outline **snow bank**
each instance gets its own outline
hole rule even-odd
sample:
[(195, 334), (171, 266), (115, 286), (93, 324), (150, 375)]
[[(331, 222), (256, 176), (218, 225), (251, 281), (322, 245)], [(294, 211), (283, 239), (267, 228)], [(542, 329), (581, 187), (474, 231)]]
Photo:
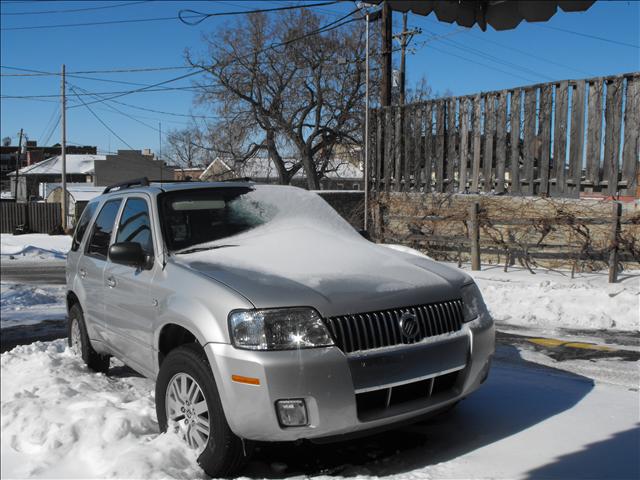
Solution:
[(65, 301), (66, 285), (27, 285), (2, 282), (0, 286), (0, 328), (4, 328), (19, 325), (34, 324), (44, 320), (64, 320), (66, 316)]
[[(327, 479), (348, 476), (402, 480), (444, 478), (638, 478), (637, 447), (639, 439), (637, 425), (637, 392), (618, 386), (594, 383), (588, 379), (541, 367), (533, 368), (515, 356), (512, 363), (497, 360), (486, 384), (458, 406), (454, 412), (427, 423), (404, 427), (381, 435), (334, 446), (302, 445), (275, 445), (259, 453), (244, 474), (252, 478), (302, 478)], [(196, 466), (194, 455), (172, 434), (159, 435), (155, 415), (152, 382), (134, 375), (121, 367), (112, 368), (110, 377), (89, 372), (66, 348), (63, 340), (17, 348), (0, 356), (1, 379), (0, 400), (1, 424), (0, 475), (4, 478), (200, 478), (205, 474)]]
[(0, 356), (1, 374), (1, 478), (147, 478), (170, 477), (185, 478), (202, 477), (203, 473), (197, 466), (194, 455), (179, 438), (171, 434), (159, 434), (155, 411), (152, 382), (121, 368), (112, 370), (112, 377), (90, 372), (66, 347), (66, 340), (59, 340), (49, 343), (37, 342), (28, 346), (21, 346)]
[(609, 285), (606, 272), (577, 274), (572, 280), (569, 272), (557, 272), (542, 270), (535, 270), (535, 275), (524, 269), (511, 269), (505, 273), (501, 267), (485, 267), (481, 272), (474, 272), (465, 267), (469, 274), (473, 276), (482, 291), (486, 303), (495, 320), (500, 323), (533, 328), (537, 330), (553, 330), (558, 328), (579, 329), (612, 329), (637, 332), (640, 328), (640, 271), (625, 272), (618, 283)]
[(71, 246), (71, 237), (64, 235), (30, 234), (19, 235), (5, 234), (0, 234), (0, 252), (2, 262), (15, 261), (65, 260), (68, 252)]

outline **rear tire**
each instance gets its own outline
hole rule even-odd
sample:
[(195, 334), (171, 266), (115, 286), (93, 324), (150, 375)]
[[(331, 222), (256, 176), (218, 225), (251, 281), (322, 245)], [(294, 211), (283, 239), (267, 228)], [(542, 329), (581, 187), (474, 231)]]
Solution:
[(79, 356), (83, 359), (88, 368), (97, 372), (104, 373), (108, 372), (110, 364), (110, 356), (97, 353), (92, 347), (88, 336), (83, 314), (82, 310), (79, 304), (74, 304), (69, 311), (68, 334), (68, 345)]
[[(244, 442), (232, 432), (226, 420), (215, 381), (208, 361), (202, 349), (198, 344), (193, 343), (181, 346), (171, 351), (162, 363), (156, 383), (156, 408), (159, 425), (162, 432), (166, 432), (168, 427), (168, 417), (172, 415), (172, 421), (177, 433), (181, 433), (187, 442), (194, 447), (188, 432), (190, 421), (194, 427), (200, 423), (208, 425), (208, 437), (198, 458), (198, 463), (205, 472), (212, 477), (231, 477), (240, 471), (250, 459), (252, 449), (250, 442)], [(181, 396), (178, 391), (184, 380), (186, 390), (194, 393)], [(186, 398), (198, 399), (189, 403)], [(202, 408), (194, 408), (200, 404)], [(206, 409), (206, 414), (202, 412)]]

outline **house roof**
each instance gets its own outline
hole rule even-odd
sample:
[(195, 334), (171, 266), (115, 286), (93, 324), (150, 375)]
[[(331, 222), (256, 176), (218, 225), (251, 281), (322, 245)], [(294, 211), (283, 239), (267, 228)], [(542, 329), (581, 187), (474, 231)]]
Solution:
[[(66, 154), (66, 170), (67, 174), (90, 174), (94, 172), (94, 161), (106, 160), (106, 155), (79, 154)], [(61, 156), (58, 155), (29, 166), (21, 168), (19, 171), (19, 175), (61, 175), (62, 171), (62, 163)]]
[[(102, 194), (104, 187), (98, 187), (91, 185), (81, 185), (73, 184), (67, 187), (68, 194), (72, 196), (75, 201), (89, 201), (94, 198)], [(58, 186), (49, 193), (50, 196), (54, 191), (63, 188), (60, 186)]]
[[(279, 176), (274, 163), (267, 157), (253, 157), (239, 164), (234, 168), (234, 161), (231, 159), (224, 159), (218, 156), (204, 171), (201, 178), (207, 178), (213, 170), (216, 163), (228, 172), (234, 171), (239, 177), (246, 177), (256, 180), (266, 180), (275, 179)], [(334, 158), (326, 174), (326, 178), (339, 179), (362, 179), (363, 175), (362, 171), (351, 163), (347, 161), (341, 161)], [(294, 174), (294, 178), (305, 178), (306, 176), (302, 168)], [(285, 165), (289, 168), (295, 163), (294, 159), (284, 159)]]

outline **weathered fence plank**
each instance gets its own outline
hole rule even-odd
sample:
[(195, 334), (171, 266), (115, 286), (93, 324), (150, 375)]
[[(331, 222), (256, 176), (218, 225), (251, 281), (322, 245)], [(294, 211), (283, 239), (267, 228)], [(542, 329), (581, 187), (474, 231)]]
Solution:
[(510, 145), (511, 187), (511, 194), (519, 194), (521, 191), (520, 176), (520, 128), (521, 106), (521, 90), (514, 90), (511, 95), (510, 116)]
[(638, 186), (637, 181), (640, 165), (639, 159), (640, 151), (640, 75), (636, 75), (627, 79), (626, 100), (624, 122), (624, 138), (622, 176), (622, 180), (626, 185), (626, 190), (628, 195), (633, 195)]
[(466, 191), (467, 185), (468, 158), (469, 142), (469, 111), (470, 103), (468, 98), (463, 98), (460, 102), (460, 115), (459, 119), (460, 131), (460, 148), (459, 155), (460, 159), (459, 164), (459, 191), (462, 192)]
[(425, 157), (424, 180), (424, 192), (431, 192), (432, 186), (432, 177), (433, 167), (435, 160), (435, 145), (433, 131), (433, 104), (429, 103), (426, 107), (425, 116)]
[(384, 157), (384, 187), (385, 191), (389, 192), (391, 188), (391, 173), (393, 162), (392, 163), (393, 155), (393, 136), (394, 132), (392, 120), (393, 111), (390, 108), (385, 110), (384, 147), (385, 154)]
[(454, 180), (456, 165), (458, 164), (456, 152), (456, 106), (457, 102), (455, 98), (450, 98), (447, 103), (447, 135), (446, 139), (447, 143), (446, 156), (446, 168), (445, 189), (448, 193), (454, 191)]
[(618, 188), (619, 162), (621, 123), (620, 123), (622, 104), (622, 77), (607, 81), (605, 120), (606, 123), (605, 136), (603, 174), (603, 179), (607, 181), (607, 190), (610, 195), (616, 195)]
[(507, 91), (503, 91), (499, 93), (496, 120), (497, 125), (496, 132), (495, 157), (496, 161), (495, 188), (497, 193), (503, 193), (505, 189), (506, 147), (507, 97)]
[(394, 184), (393, 188), (396, 192), (401, 190), (402, 174), (402, 146), (403, 142), (402, 127), (404, 108), (403, 106), (393, 107), (394, 130), (395, 132), (394, 145), (394, 161), (393, 176), (392, 176)]
[(553, 160), (555, 183), (553, 190), (556, 194), (561, 194), (565, 192), (566, 172), (565, 168), (567, 149), (567, 127), (568, 105), (568, 82), (565, 81), (556, 86), (555, 110)]
[(403, 163), (403, 175), (402, 190), (407, 191), (411, 188), (412, 176), (413, 155), (414, 151), (413, 146), (414, 132), (413, 134), (414, 127), (415, 105), (408, 105), (404, 108), (403, 137), (404, 144)]
[(375, 190), (379, 192), (382, 188), (382, 182), (384, 178), (384, 156), (383, 147), (384, 143), (383, 139), (384, 125), (384, 115), (382, 110), (378, 110), (376, 113), (376, 142), (375, 173), (376, 183)]
[(481, 116), (482, 112), (481, 97), (479, 94), (474, 97), (473, 104), (473, 164), (472, 169), (471, 190), (478, 193), (479, 189), (480, 164), (481, 160)]
[(569, 192), (573, 193), (577, 196), (579, 196), (582, 168), (584, 136), (584, 105), (585, 81), (577, 81), (573, 87), (572, 96), (570, 141), (569, 170), (567, 183)]
[(599, 186), (600, 174), (600, 165), (602, 133), (602, 110), (603, 80), (596, 80), (589, 83), (588, 112), (587, 156), (586, 167), (586, 181), (595, 186)]
[(423, 121), (424, 105), (417, 105), (414, 114), (414, 129), (412, 134), (414, 151), (413, 156), (414, 161), (413, 166), (413, 175), (414, 181), (413, 186), (416, 191), (420, 191), (421, 185), (421, 175), (424, 162), (423, 151)]
[(523, 191), (528, 195), (534, 195), (535, 161), (536, 134), (535, 130), (536, 122), (536, 89), (525, 89), (524, 118), (523, 138), (524, 160), (524, 179), (520, 179), (527, 184)]
[(441, 100), (436, 102), (436, 162), (435, 166), (436, 180), (436, 192), (444, 192), (444, 159), (445, 153), (444, 149), (445, 137), (445, 100)]
[(485, 140), (484, 145), (483, 162), (483, 183), (485, 192), (490, 192), (493, 186), (492, 177), (493, 156), (494, 138), (496, 125), (495, 118), (495, 95), (491, 94), (486, 96), (485, 105), (485, 113), (484, 134)]
[(540, 182), (539, 191), (540, 195), (548, 195), (550, 192), (549, 188), (550, 170), (551, 167), (550, 162), (551, 124), (553, 101), (552, 95), (553, 89), (553, 85), (545, 85), (541, 88), (540, 95), (539, 122), (539, 141), (540, 145), (539, 164), (539, 172), (538, 177)]

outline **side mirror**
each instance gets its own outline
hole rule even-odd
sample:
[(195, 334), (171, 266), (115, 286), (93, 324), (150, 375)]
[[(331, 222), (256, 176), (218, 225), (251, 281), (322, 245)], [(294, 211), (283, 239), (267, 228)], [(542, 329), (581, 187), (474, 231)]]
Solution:
[(108, 255), (110, 260), (115, 263), (139, 268), (146, 269), (150, 268), (150, 260), (143, 250), (140, 244), (135, 242), (120, 242), (112, 245), (109, 249)]

